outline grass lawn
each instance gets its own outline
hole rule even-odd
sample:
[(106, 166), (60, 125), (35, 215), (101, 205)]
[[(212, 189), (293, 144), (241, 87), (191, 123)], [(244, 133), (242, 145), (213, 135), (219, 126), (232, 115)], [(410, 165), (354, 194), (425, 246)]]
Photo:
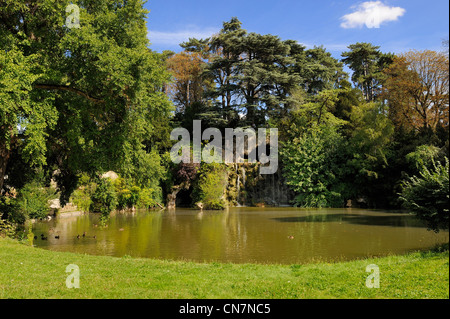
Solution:
[[(83, 255), (63, 252), (54, 252), (31, 247), (7, 238), (0, 238), (0, 298), (36, 298), (40, 299), (55, 298), (86, 298), (105, 299), (114, 298), (125, 299), (129, 298), (170, 299), (270, 299), (375, 298), (399, 298), (403, 299), (422, 298), (449, 298), (449, 257), (448, 250), (444, 252), (417, 252), (401, 256), (393, 256), (338, 263), (322, 263), (302, 265), (290, 265), (223, 264), (215, 263), (205, 264), (185, 262)], [(80, 289), (70, 289), (66, 288), (66, 267), (70, 264), (76, 264), (80, 270)], [(374, 263), (380, 268), (380, 289), (370, 289), (365, 286), (368, 274), (365, 267)]]

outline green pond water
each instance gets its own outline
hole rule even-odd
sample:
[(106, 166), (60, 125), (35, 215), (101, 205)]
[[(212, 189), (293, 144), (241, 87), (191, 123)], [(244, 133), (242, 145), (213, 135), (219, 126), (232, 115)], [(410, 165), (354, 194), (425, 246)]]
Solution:
[[(202, 262), (263, 263), (292, 264), (309, 262), (319, 260), (326, 261), (349, 260), (373, 256), (404, 253), (416, 250), (426, 249), (449, 241), (449, 231), (437, 233), (426, 230), (425, 226), (411, 215), (397, 212), (354, 209), (328, 209), (312, 210), (293, 208), (231, 208), (222, 212), (179, 209), (172, 211), (142, 211), (112, 214), (105, 228), (101, 225), (99, 215), (95, 214), (87, 214), (76, 217), (61, 217), (48, 221), (38, 222), (33, 225), (33, 231), (37, 238), (34, 242), (35, 246), (50, 250), (122, 257), (126, 256)], [(49, 239), (41, 240), (41, 234)]]

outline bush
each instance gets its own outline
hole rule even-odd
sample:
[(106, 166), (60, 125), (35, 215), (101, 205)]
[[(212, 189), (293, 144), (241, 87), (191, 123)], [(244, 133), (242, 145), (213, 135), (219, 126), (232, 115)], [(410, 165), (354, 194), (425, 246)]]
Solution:
[(415, 168), (420, 170), (423, 167), (430, 167), (433, 165), (433, 161), (436, 160), (440, 150), (438, 147), (431, 145), (422, 145), (417, 147), (415, 151), (410, 153), (406, 155), (406, 159), (408, 163), (409, 163)]
[(419, 218), (427, 223), (428, 228), (436, 232), (449, 229), (449, 163), (448, 158), (445, 158), (445, 166), (440, 163), (433, 164), (433, 170), (429, 170), (427, 167), (423, 166), (419, 177), (415, 176), (411, 177), (403, 183), (403, 190), (400, 196), (405, 208), (409, 210)]
[(193, 196), (194, 202), (202, 202), (205, 209), (218, 210), (224, 209), (226, 205), (224, 198), (224, 194), (227, 184), (227, 176), (225, 168), (220, 164), (214, 163), (212, 164), (202, 164), (196, 184), (194, 188)]
[(27, 217), (23, 212), (19, 210), (19, 207), (17, 199), (5, 196), (1, 197), (0, 198), (0, 214), (2, 214), (1, 218), (10, 222), (17, 224), (22, 224), (26, 221)]
[(17, 203), (19, 211), (27, 218), (32, 218), (41, 219), (46, 218), (50, 210), (48, 202), (50, 200), (56, 198), (54, 190), (47, 188), (43, 187), (37, 182), (32, 182), (25, 185), (19, 192), (17, 199)]
[(110, 213), (116, 208), (117, 204), (117, 198), (115, 188), (113, 184), (110, 179), (101, 179), (98, 184), (91, 198), (92, 202), (90, 210), (95, 213), (100, 213), (104, 216), (109, 216)]
[(158, 186), (147, 186), (139, 187), (133, 182), (120, 177), (114, 181), (114, 185), (117, 196), (118, 203), (117, 208), (121, 209), (140, 208), (147, 209), (156, 207), (158, 202), (159, 204), (162, 200), (162, 189)]
[(83, 212), (89, 212), (90, 209), (92, 204), (91, 196), (92, 196), (91, 190), (87, 187), (83, 186), (75, 190), (71, 196), (71, 201), (77, 208)]
[(96, 188), (96, 184), (92, 180), (87, 174), (84, 173), (79, 176), (78, 183), (78, 187), (72, 194), (70, 198), (70, 202), (71, 202), (80, 210), (84, 212), (89, 212), (91, 208), (92, 202), (91, 198)]
[(137, 186), (133, 186), (129, 189), (127, 188), (121, 189), (117, 192), (118, 206), (119, 209), (131, 208), (136, 207), (137, 204), (139, 199), (139, 195), (141, 191), (141, 189)]
[(144, 188), (140, 190), (139, 197), (137, 204), (138, 208), (146, 208), (144, 209), (154, 208), (157, 204), (156, 205), (156, 201), (154, 198), (155, 192), (153, 189), (149, 188)]
[(294, 201), (294, 205), (298, 207), (316, 208), (327, 207), (341, 207), (343, 201), (341, 195), (334, 190), (338, 188), (343, 188), (343, 182), (338, 180), (337, 176), (339, 159), (338, 154), (338, 147), (342, 142), (342, 137), (335, 129), (329, 128), (323, 128), (322, 130), (312, 131), (296, 137), (284, 143), (284, 147), (279, 151), (284, 164), (283, 173), (287, 184), (296, 194)]
[(2, 219), (2, 215), (0, 212), (0, 237), (8, 237), (13, 238), (16, 234), (16, 226), (11, 222), (5, 219)]

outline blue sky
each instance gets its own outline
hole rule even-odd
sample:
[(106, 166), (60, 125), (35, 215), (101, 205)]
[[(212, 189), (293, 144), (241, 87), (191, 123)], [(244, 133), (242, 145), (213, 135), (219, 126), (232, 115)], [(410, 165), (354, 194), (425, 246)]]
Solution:
[(205, 38), (221, 30), (223, 21), (228, 21), (236, 15), (243, 24), (243, 28), (250, 32), (278, 35), (283, 40), (292, 39), (311, 47), (315, 45), (322, 45), (338, 59), (348, 45), (358, 42), (370, 42), (381, 47), (381, 51), (399, 53), (413, 49), (422, 50), (426, 49), (442, 50), (442, 39), (448, 39), (449, 21), (449, 0), (381, 0), (367, 1), (345, 0), (340, 1), (326, 0), (307, 1), (291, 0), (229, 0), (225, 1), (187, 0), (150, 0), (144, 5), (150, 11), (147, 24), (152, 49), (159, 52), (166, 50), (180, 51), (179, 43), (190, 37)]

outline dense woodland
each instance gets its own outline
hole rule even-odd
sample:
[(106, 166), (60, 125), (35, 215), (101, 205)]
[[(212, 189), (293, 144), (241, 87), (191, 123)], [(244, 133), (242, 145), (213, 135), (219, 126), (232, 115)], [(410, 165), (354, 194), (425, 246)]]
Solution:
[[(146, 11), (141, 0), (73, 0), (80, 8), (80, 28), (68, 28), (65, 24), (65, 9), (70, 1), (41, 1), (0, 0), (0, 206), (2, 218), (19, 224), (26, 219), (47, 216), (47, 200), (58, 197), (63, 205), (71, 201), (83, 210), (107, 214), (114, 209), (171, 207), (177, 205), (215, 209), (236, 205), (293, 205), (301, 207), (339, 207), (404, 208), (415, 209), (420, 206), (423, 214), (441, 213), (439, 220), (432, 219), (433, 228), (448, 228), (448, 197), (449, 117), (449, 72), (448, 41), (443, 41), (442, 52), (425, 50), (391, 54), (375, 44), (363, 42), (352, 44), (337, 60), (323, 47), (307, 48), (293, 40), (284, 40), (275, 35), (250, 34), (236, 17), (224, 23), (222, 30), (208, 39), (193, 39), (181, 44), (182, 52), (153, 52), (147, 35)], [(191, 131), (193, 120), (201, 120), (203, 128), (279, 128), (279, 168), (276, 176), (260, 176), (257, 164), (172, 164), (169, 154), (172, 144), (170, 133), (174, 128), (183, 127)], [(100, 176), (107, 171), (115, 171), (120, 177), (112, 182)], [(413, 202), (430, 189), (433, 193), (423, 202)], [(285, 197), (269, 196), (275, 187)]]

